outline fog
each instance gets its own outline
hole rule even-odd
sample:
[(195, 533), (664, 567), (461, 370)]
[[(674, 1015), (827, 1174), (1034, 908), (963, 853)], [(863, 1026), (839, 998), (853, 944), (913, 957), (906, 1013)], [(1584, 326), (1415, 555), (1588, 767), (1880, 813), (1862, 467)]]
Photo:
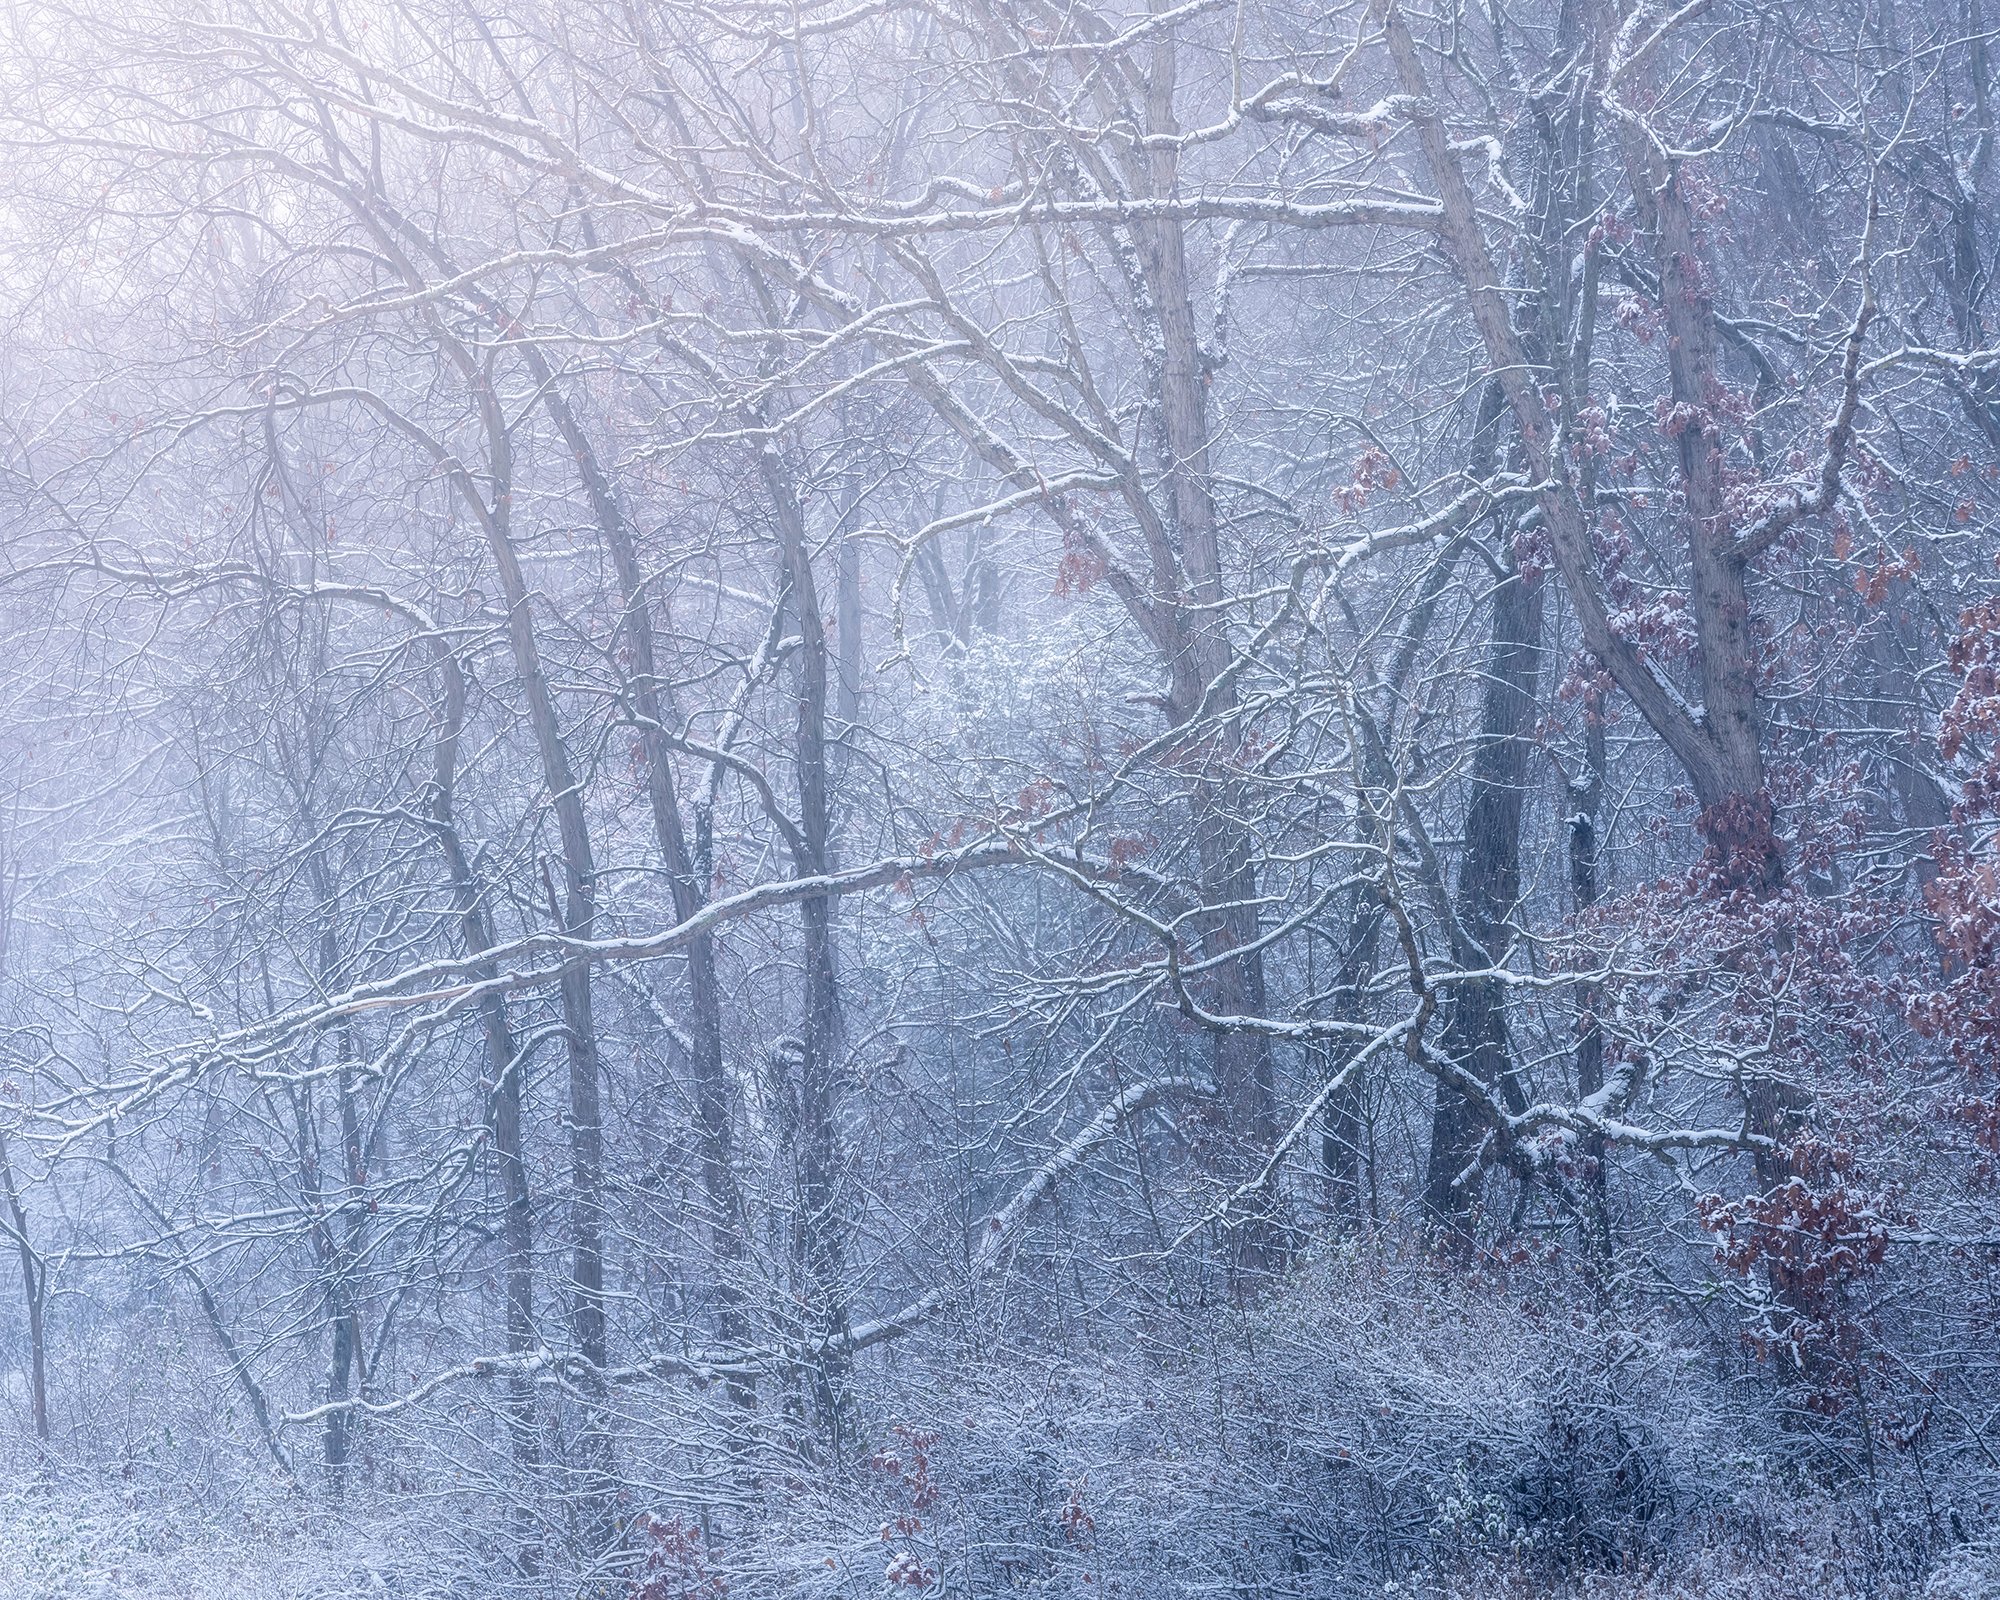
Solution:
[(0, 1597), (1197, 1596), (1765, 1600), (2000, 1593), (2000, 860), (2000, 350), (1992, 326), (2000, 195), (1984, 0), (1329, 0), (297, 0), (13, 0), (0, 39)]

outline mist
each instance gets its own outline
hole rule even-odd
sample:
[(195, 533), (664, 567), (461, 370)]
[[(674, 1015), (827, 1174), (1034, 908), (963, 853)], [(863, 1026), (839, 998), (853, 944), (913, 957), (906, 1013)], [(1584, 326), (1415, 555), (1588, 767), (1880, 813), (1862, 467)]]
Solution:
[(1154, 0), (13, 0), (0, 40), (0, 1596), (685, 1600), (1004, 1596), (1955, 1600), (2000, 1592), (2000, 365), (1993, 33), (1979, 0)]

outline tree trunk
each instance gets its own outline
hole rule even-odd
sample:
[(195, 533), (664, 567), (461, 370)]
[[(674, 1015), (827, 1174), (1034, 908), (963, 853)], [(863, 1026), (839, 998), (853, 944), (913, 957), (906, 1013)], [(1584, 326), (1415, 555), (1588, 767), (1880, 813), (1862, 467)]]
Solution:
[[(1599, 819), (1607, 766), (1603, 695), (1595, 690), (1585, 697), (1586, 749), (1584, 774), (1568, 783), (1568, 857), (1572, 913), (1580, 917), (1596, 903), (1600, 890), (1600, 848)], [(1604, 1040), (1596, 1014), (1601, 991), (1588, 985), (1578, 993), (1579, 1022), (1574, 1061), (1579, 1097), (1586, 1099), (1603, 1088)], [(1583, 1140), (1585, 1205), (1597, 1250), (1608, 1261), (1611, 1251), (1605, 1140), (1597, 1133)]]
[[(708, 901), (707, 877), (689, 846), (677, 796), (668, 723), (671, 706), (659, 672), (651, 603), (631, 526), (585, 430), (539, 357), (533, 358), (546, 405), (579, 468), (620, 586), (622, 632), (630, 658), (630, 692), (638, 726), (655, 838), (665, 863), (677, 921), (689, 921)], [(716, 1259), (717, 1337), (726, 1348), (743, 1344), (750, 1335), (741, 1281), (746, 1235), (743, 1201), (736, 1171), (714, 938), (705, 931), (689, 942), (687, 956), (696, 1119), (711, 1245)], [(731, 1379), (730, 1392), (742, 1403), (755, 1398), (747, 1380)]]
[[(1521, 824), (1527, 784), (1541, 652), (1542, 582), (1539, 574), (1513, 570), (1492, 595), (1491, 641), (1482, 708), (1480, 744), (1474, 755), (1456, 897), (1458, 922), (1487, 963), (1496, 967), (1507, 958), (1510, 928), (1521, 891)], [(1432, 1130), (1423, 1192), (1428, 1223), (1442, 1238), (1461, 1239), (1468, 1235), (1477, 1198), (1476, 1174), (1484, 1132), (1477, 1106), (1463, 1091), (1441, 1079), (1435, 1083)], [(1526, 1108), (1512, 1068), (1503, 984), (1484, 978), (1451, 985), (1446, 999), (1443, 1047), (1447, 1057), (1481, 1082), (1498, 1090), (1512, 1111)]]
[[(485, 1079), (494, 1162), (501, 1181), (505, 1345), (510, 1356), (523, 1357), (535, 1348), (532, 1197), (523, 1152), (523, 1066), (502, 995), (488, 993), (477, 1003), (486, 1061)], [(464, 672), (448, 641), (440, 636), (434, 646), (443, 698), (433, 756), (428, 815), (445, 860), (462, 944), (468, 956), (479, 958), (497, 942), (486, 900), (456, 820), (454, 805), (458, 749), (466, 710), (467, 690)], [(508, 1433), (515, 1468), (531, 1483), (538, 1471), (541, 1457), (533, 1388), (526, 1374), (516, 1371), (509, 1376)], [(534, 1512), (523, 1502), (515, 1513), (516, 1568), (530, 1576), (539, 1568)], [(474, 968), (475, 980), (489, 980), (496, 970), (488, 961)]]
[[(600, 1077), (589, 962), (573, 962), (563, 971), (559, 987), (568, 1071), (568, 1124), (571, 1185), (571, 1332), (583, 1369), (574, 1380), (586, 1406), (582, 1437), (585, 1538), (599, 1545), (616, 1536), (616, 1521), (611, 1498), (611, 1454), (602, 1377), (608, 1354), (604, 1261), (604, 1167)], [(593, 936), (596, 914), (595, 868), (580, 787), (574, 775), (540, 655), (529, 593), (511, 534), (511, 455), (507, 428), (487, 372), (471, 371), (485, 429), (493, 487), (491, 505), (472, 495), (506, 603), (508, 636), (560, 842), (561, 889), (543, 865), (553, 914), (565, 936), (583, 941)]]
[[(1421, 57), (1396, 0), (1375, 0), (1403, 89), (1418, 102), (1412, 121), (1440, 197), (1442, 242), (1464, 281), (1473, 321), (1518, 426), (1528, 466), (1545, 488), (1538, 496), (1553, 556), (1587, 645), (1684, 767), (1704, 809), (1704, 826), (1726, 882), (1767, 890), (1783, 881), (1756, 735), (1755, 665), (1748, 652), (1748, 614), (1740, 570), (1730, 574), (1729, 530), (1711, 514), (1716, 485), (1707, 447), (1682, 450), (1683, 465), (1700, 470), (1703, 481), (1688, 493), (1711, 511), (1690, 519), (1698, 593), (1690, 600), (1703, 658), (1703, 678), (1722, 698), (1700, 719), (1659, 676), (1637, 644), (1613, 629), (1585, 510), (1542, 387), (1552, 374), (1533, 358), (1515, 326), (1460, 160), (1434, 102)], [(1706, 329), (1693, 329), (1691, 304), (1668, 305), (1669, 316), (1693, 330), (1699, 349), (1677, 358), (1676, 390), (1696, 381), (1702, 350), (1713, 355), (1713, 315), (1696, 262), (1690, 257), (1675, 266), (1675, 281), (1707, 317)], [(1690, 238), (1684, 203), (1678, 203), (1673, 238)], [(1714, 419), (1701, 407), (1700, 434), (1696, 444), (1712, 438)]]
[(9, 1218), (8, 1231), (12, 1236), (22, 1273), (29, 1342), (30, 1369), (29, 1373), (32, 1422), (37, 1442), (46, 1448), (52, 1436), (47, 1387), (47, 1349), (45, 1316), (47, 1276), (46, 1263), (33, 1246), (28, 1221), (4, 1134), (0, 1132), (0, 1194), (4, 1194)]
[[(832, 935), (833, 901), (818, 895), (800, 902), (803, 942), (804, 1004), (798, 1084), (799, 1193), (796, 1248), (808, 1305), (808, 1336), (813, 1342), (836, 1341), (847, 1333), (850, 1312), (845, 1281), (847, 1220), (841, 1179), (844, 1160), (840, 1127), (847, 1087), (840, 1051), (840, 1020)], [(800, 809), (794, 867), (801, 878), (826, 874), (831, 864), (826, 722), (829, 685), (829, 649), (817, 586), (811, 566), (805, 519), (787, 468), (772, 445), (760, 457), (761, 474), (775, 511), (789, 619), (797, 626), (800, 642), (795, 669), (794, 771)], [(813, 1364), (814, 1397), (822, 1425), (838, 1452), (846, 1403), (846, 1357), (825, 1348)]]
[[(33, 1246), (29, 1222), (3, 1130), (0, 1130), (0, 1196), (4, 1196), (8, 1218), (7, 1231), (12, 1238), (21, 1269), (29, 1340), (31, 1416), (37, 1443), (46, 1448), (51, 1439), (47, 1384), (46, 1300), (47, 1288), (47, 1263)], [(12, 930), (14, 871), (10, 841), (0, 836), (0, 975), (5, 971)]]
[[(1321, 1135), (1322, 1166), (1328, 1181), (1333, 1212), (1344, 1229), (1359, 1228), (1365, 1215), (1363, 1110), (1366, 1083), (1357, 1071), (1327, 1104)], [(1374, 970), (1384, 912), (1378, 896), (1369, 891), (1359, 891), (1349, 917), (1344, 959), (1336, 980), (1331, 1012), (1337, 1020), (1359, 1023), (1363, 1018), (1362, 988)], [(1325, 1069), (1329, 1077), (1343, 1068), (1351, 1057), (1346, 1051), (1331, 1051)]]
[[(1226, 687), (1211, 693), (1232, 659), (1226, 624), (1219, 521), (1211, 481), (1208, 361), (1199, 341), (1183, 225), (1150, 219), (1132, 227), (1158, 336), (1154, 378), (1167, 508), (1182, 584), (1159, 598), (1170, 615), (1168, 715), (1177, 726), (1203, 722), (1217, 730), (1213, 744), (1190, 757), (1198, 764), (1190, 796), (1200, 898), (1213, 910), (1199, 923), (1198, 954), (1215, 965), (1206, 1004), (1221, 1015), (1262, 1017), (1267, 1009), (1266, 978), (1259, 937), (1257, 852), (1255, 838), (1237, 817), (1241, 797), (1229, 771), (1237, 757), (1236, 695)], [(1231, 1030), (1214, 1040), (1215, 1077), (1239, 1159), (1256, 1160), (1277, 1137), (1277, 1101), (1271, 1041), (1262, 1032)], [(1135, 187), (1156, 199), (1169, 200), (1178, 190), (1175, 44), (1168, 30), (1160, 30), (1143, 87), (1151, 147), (1128, 163)], [(1234, 1269), (1246, 1291), (1278, 1269), (1288, 1251), (1282, 1223), (1270, 1214), (1237, 1230)]]

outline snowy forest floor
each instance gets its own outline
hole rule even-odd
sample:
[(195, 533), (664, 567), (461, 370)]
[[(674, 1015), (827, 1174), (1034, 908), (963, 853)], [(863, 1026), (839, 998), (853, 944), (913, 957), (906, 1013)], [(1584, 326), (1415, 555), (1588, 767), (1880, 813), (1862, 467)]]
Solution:
[[(199, 1509), (166, 1503), (147, 1490), (67, 1476), (0, 1499), (0, 1600), (358, 1600), (382, 1595), (404, 1600), (484, 1600), (495, 1593), (492, 1574), (473, 1552), (460, 1548), (425, 1505), (391, 1498), (355, 1505), (345, 1516), (307, 1515), (284, 1501), (244, 1495)], [(1822, 1503), (1792, 1503), (1785, 1535), (1758, 1550), (1720, 1534), (1661, 1569), (1623, 1574), (1592, 1572), (1563, 1585), (1502, 1562), (1485, 1561), (1456, 1574), (1436, 1574), (1383, 1587), (1383, 1600), (1524, 1600), (1544, 1596), (1581, 1600), (1845, 1600), (1868, 1593), (1855, 1579), (1841, 1509)], [(1878, 1587), (1877, 1596), (1920, 1595), (1926, 1600), (1989, 1600), (2000, 1593), (2000, 1548), (1971, 1546), (1945, 1559), (1918, 1588)]]

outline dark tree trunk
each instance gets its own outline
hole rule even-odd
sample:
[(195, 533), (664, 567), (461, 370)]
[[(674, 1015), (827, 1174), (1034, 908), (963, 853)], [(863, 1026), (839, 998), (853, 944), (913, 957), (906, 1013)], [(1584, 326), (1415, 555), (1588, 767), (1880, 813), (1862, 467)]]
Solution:
[(22, 1272), (29, 1345), (30, 1368), (29, 1373), (32, 1422), (37, 1441), (45, 1447), (51, 1439), (51, 1427), (47, 1385), (47, 1349), (45, 1315), (47, 1282), (46, 1263), (33, 1246), (29, 1223), (3, 1133), (0, 1133), (0, 1194), (5, 1194), (10, 1232)]
[[(1328, 1183), (1332, 1208), (1341, 1226), (1350, 1229), (1360, 1227), (1366, 1215), (1365, 1154), (1368, 1141), (1364, 1124), (1365, 1080), (1357, 1070), (1334, 1095), (1326, 1107), (1321, 1135), (1322, 1164)], [(1374, 969), (1384, 911), (1377, 897), (1369, 892), (1358, 893), (1348, 924), (1345, 957), (1336, 979), (1331, 1011), (1337, 1020), (1360, 1023), (1364, 1016), (1362, 989)], [(1329, 1075), (1346, 1068), (1350, 1057), (1344, 1050), (1330, 1053), (1326, 1068)]]
[[(573, 962), (564, 970), (559, 986), (568, 1074), (568, 1124), (571, 1191), (571, 1333), (582, 1366), (573, 1383), (583, 1399), (581, 1525), (585, 1540), (600, 1547), (616, 1537), (609, 1426), (601, 1375), (608, 1357), (604, 1259), (604, 1163), (600, 1075), (589, 963)], [(593, 936), (596, 917), (595, 867), (583, 804), (540, 655), (528, 588), (513, 540), (510, 436), (488, 373), (465, 360), (484, 423), (493, 491), (490, 505), (468, 482), (461, 485), (484, 531), (505, 600), (509, 642), (546, 788), (558, 825), (561, 886), (543, 865), (553, 915), (565, 936), (583, 941)]]
[[(1460, 926), (1487, 963), (1496, 966), (1505, 960), (1521, 886), (1521, 823), (1528, 776), (1541, 652), (1542, 586), (1540, 575), (1514, 570), (1501, 583), (1493, 595), (1491, 644), (1482, 707), (1480, 742), (1473, 759), (1455, 907)], [(1426, 1219), (1441, 1236), (1456, 1237), (1466, 1234), (1477, 1198), (1476, 1169), (1487, 1127), (1474, 1100), (1442, 1078), (1436, 1084), (1424, 1190)], [(1519, 1111), (1525, 1105), (1512, 1069), (1503, 984), (1489, 977), (1453, 984), (1447, 993), (1443, 1049), (1448, 1058)]]
[[(708, 901), (706, 874), (687, 840), (672, 763), (671, 704), (658, 664), (652, 605), (631, 526), (582, 424), (559, 392), (544, 363), (535, 358), (545, 403), (580, 470), (599, 530), (611, 554), (620, 589), (622, 634), (630, 657), (629, 687), (640, 738), (655, 838), (665, 863), (677, 921), (689, 921)], [(735, 1165), (733, 1124), (724, 1059), (721, 1001), (713, 936), (704, 932), (689, 942), (687, 960), (697, 1132), (711, 1243), (716, 1260), (717, 1335), (726, 1348), (744, 1344), (750, 1335), (741, 1280), (746, 1234), (743, 1202)], [(754, 1396), (746, 1380), (731, 1379), (731, 1395), (747, 1404)]]
[[(845, 1414), (848, 1360), (839, 1347), (850, 1325), (846, 1275), (848, 1221), (843, 1186), (844, 1151), (840, 1126), (848, 1090), (841, 1050), (839, 1001), (833, 943), (833, 901), (816, 895), (800, 902), (804, 987), (797, 1086), (798, 1202), (795, 1248), (808, 1308), (807, 1337), (820, 1348), (811, 1363), (814, 1398), (821, 1426), (838, 1452)], [(788, 620), (797, 627), (800, 646), (795, 658), (793, 763), (799, 807), (794, 869), (801, 878), (824, 875), (832, 867), (827, 736), (830, 655), (824, 616), (811, 562), (805, 515), (786, 465), (771, 446), (761, 456), (761, 474), (773, 507), (779, 537)]]
[[(1607, 766), (1603, 695), (1593, 692), (1585, 698), (1586, 746), (1584, 774), (1568, 783), (1568, 861), (1573, 915), (1583, 915), (1596, 903), (1600, 890), (1600, 850), (1599, 819)], [(1575, 1071), (1579, 1096), (1587, 1099), (1604, 1088), (1604, 1039), (1595, 1013), (1600, 997), (1596, 986), (1587, 986), (1578, 993), (1579, 1022), (1575, 1052)], [(1583, 1177), (1584, 1201), (1595, 1247), (1607, 1261), (1611, 1251), (1605, 1140), (1593, 1133), (1583, 1140)]]
[[(502, 995), (487, 993), (477, 1003), (486, 1063), (485, 1080), (494, 1163), (501, 1182), (505, 1344), (510, 1357), (523, 1358), (536, 1347), (532, 1199), (523, 1148), (524, 1070)], [(456, 820), (454, 802), (458, 748), (467, 707), (466, 676), (448, 641), (440, 637), (435, 648), (443, 698), (434, 750), (428, 817), (445, 859), (462, 945), (474, 959), (493, 949), (496, 937), (486, 900)], [(542, 1460), (533, 1389), (527, 1374), (517, 1371), (509, 1376), (508, 1429), (512, 1456), (525, 1481), (532, 1482)], [(529, 1576), (540, 1567), (533, 1512), (523, 1503), (515, 1515), (516, 1568)], [(496, 971), (489, 961), (475, 966), (474, 978), (488, 981)]]

